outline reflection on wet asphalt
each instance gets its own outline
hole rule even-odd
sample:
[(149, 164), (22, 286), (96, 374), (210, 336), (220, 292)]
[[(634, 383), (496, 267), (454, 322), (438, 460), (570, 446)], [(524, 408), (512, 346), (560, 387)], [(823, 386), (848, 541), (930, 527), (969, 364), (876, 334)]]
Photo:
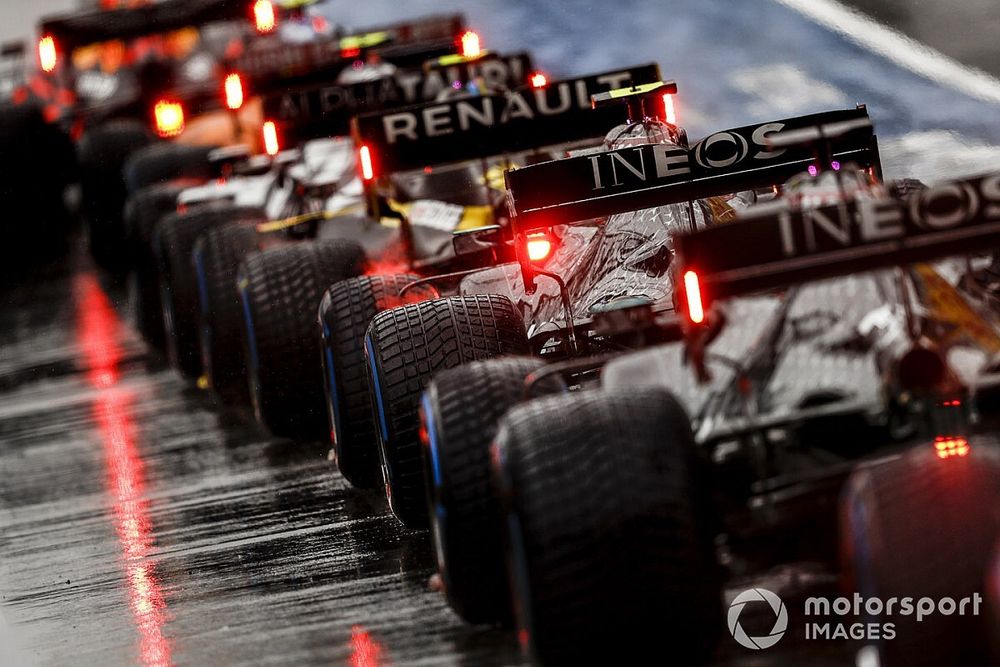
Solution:
[(35, 664), (335, 664), (372, 665), (388, 663), (511, 664), (521, 660), (509, 633), (465, 627), (426, 584), (433, 567), (427, 536), (400, 529), (378, 495), (351, 491), (325, 460), (323, 449), (274, 440), (255, 428), (248, 416), (220, 408), (153, 359), (93, 274), (85, 269), (71, 275), (50, 274), (4, 292), (0, 329), (0, 578), (3, 616), (26, 661)]
[[(333, 664), (372, 667), (385, 664), (522, 664), (512, 632), (465, 626), (426, 585), (434, 567), (427, 535), (403, 530), (389, 512), (380, 494), (352, 491), (325, 459), (325, 449), (272, 438), (254, 426), (250, 415), (216, 405), (207, 394), (187, 385), (146, 348), (128, 322), (127, 308), (117, 289), (106, 289), (84, 259), (71, 271), (50, 271), (0, 293), (0, 604), (0, 640), (11, 634), (25, 663), (86, 665)], [(723, 629), (716, 665), (850, 664), (850, 654), (842, 643), (807, 645), (791, 636), (765, 656), (736, 647)], [(794, 566), (729, 584), (728, 599), (749, 586), (766, 586), (789, 600), (831, 585), (831, 575)], [(751, 608), (741, 622), (765, 632), (773, 619)], [(0, 665), (8, 654), (0, 646)]]

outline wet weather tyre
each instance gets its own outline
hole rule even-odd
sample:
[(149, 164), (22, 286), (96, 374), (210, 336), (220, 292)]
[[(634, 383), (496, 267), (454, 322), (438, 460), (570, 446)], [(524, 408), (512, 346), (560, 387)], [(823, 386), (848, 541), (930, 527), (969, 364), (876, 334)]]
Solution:
[(86, 133), (79, 142), (78, 153), (83, 214), (87, 221), (91, 253), (99, 264), (115, 272), (120, 272), (129, 265), (123, 219), (123, 213), (127, 192), (123, 172), (125, 161), (132, 152), (152, 142), (152, 136), (141, 122), (129, 120), (117, 120), (109, 122)]
[[(974, 447), (965, 455), (940, 459), (929, 446), (903, 456), (857, 470), (847, 483), (841, 506), (842, 551), (848, 586), (860, 593), (863, 599), (902, 597), (961, 600), (982, 592), (1000, 528), (1000, 457), (995, 450)], [(975, 616), (968, 605), (964, 613), (941, 614), (937, 609), (918, 623), (914, 615), (893, 615), (895, 638), (877, 643), (881, 665), (990, 665), (988, 616), (981, 608)], [(864, 622), (880, 622), (878, 615), (860, 619)]]
[(165, 338), (159, 289), (157, 265), (152, 243), (153, 230), (160, 219), (176, 210), (176, 200), (184, 186), (177, 184), (170, 184), (144, 188), (129, 198), (125, 210), (125, 224), (135, 262), (129, 279), (129, 297), (132, 303), (137, 328), (149, 344), (163, 350)]
[(134, 193), (145, 187), (162, 184), (173, 179), (183, 178), (201, 180), (206, 180), (217, 176), (216, 170), (209, 161), (209, 155), (216, 147), (194, 146), (170, 142), (160, 142), (139, 149), (129, 156), (123, 167), (123, 173), (128, 191)]
[[(490, 479), (490, 449), (500, 418), (523, 398), (526, 377), (545, 364), (539, 358), (511, 357), (471, 363), (441, 372), (432, 381), (423, 395), (421, 411), (426, 434), (424, 453), (431, 527), (438, 567), (449, 604), (462, 618), (471, 623), (509, 622), (511, 616), (510, 601), (503, 556), (499, 504)], [(556, 381), (550, 391), (560, 391), (562, 382)]]
[(710, 655), (721, 620), (721, 578), (714, 551), (715, 515), (687, 415), (670, 393), (661, 389), (602, 390), (546, 397), (516, 406), (501, 421), (491, 459), (504, 519), (507, 559), (519, 636), (527, 649), (544, 664), (588, 664), (642, 662), (668, 648), (673, 665), (704, 664)]
[[(402, 304), (400, 293), (404, 286), (418, 279), (414, 274), (357, 276), (336, 283), (325, 292), (318, 311), (321, 340), (321, 362), (323, 367), (325, 393), (334, 457), (341, 474), (355, 486), (365, 488), (375, 487), (380, 479), (375, 430), (363, 346), (365, 333), (373, 317), (385, 309)], [(428, 290), (417, 288), (407, 293), (407, 298), (415, 301), (429, 297)]]
[(198, 284), (199, 314), (199, 336), (202, 366), (210, 387), (223, 397), (242, 403), (249, 403), (248, 379), (242, 344), (243, 317), (238, 294), (237, 279), (240, 263), (251, 253), (259, 249), (259, 235), (254, 225), (246, 223), (233, 223), (212, 229), (201, 236), (196, 243), (193, 254)]
[(158, 264), (161, 301), (168, 357), (171, 363), (186, 377), (197, 378), (202, 372), (198, 330), (198, 285), (192, 258), (195, 243), (202, 234), (220, 225), (235, 221), (261, 222), (265, 220), (264, 212), (254, 207), (237, 207), (225, 204), (203, 206), (183, 213), (172, 213), (161, 220), (154, 231), (154, 246)]
[(361, 273), (364, 263), (364, 250), (354, 242), (339, 240), (300, 243), (251, 255), (242, 263), (238, 284), (243, 313), (251, 397), (256, 415), (274, 434), (302, 439), (317, 439), (326, 435), (328, 427), (324, 404), (323, 378), (317, 359), (317, 309), (326, 289), (332, 284)]
[(427, 503), (419, 431), (419, 406), (423, 390), (436, 373), (474, 361), (509, 355), (528, 355), (530, 351), (522, 318), (514, 305), (507, 297), (499, 295), (476, 295), (444, 298), (389, 309), (375, 316), (365, 337), (365, 356), (371, 379), (370, 391), (376, 420), (380, 460), (389, 504), (397, 518), (409, 527), (426, 527), (428, 523)]

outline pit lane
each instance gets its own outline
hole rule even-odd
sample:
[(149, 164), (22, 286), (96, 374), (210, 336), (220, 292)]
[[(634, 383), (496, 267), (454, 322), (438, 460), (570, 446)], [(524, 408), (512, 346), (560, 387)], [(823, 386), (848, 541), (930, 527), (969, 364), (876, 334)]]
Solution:
[[(326, 451), (268, 438), (248, 416), (212, 403), (203, 393), (185, 385), (148, 352), (128, 324), (128, 306), (120, 290), (104, 285), (80, 252), (60, 267), (32, 274), (4, 292), (0, 328), (0, 588), (0, 663), (55, 664), (291, 663), (312, 664), (515, 664), (522, 661), (510, 633), (464, 626), (428, 586), (432, 565), (427, 536), (402, 530), (378, 496), (350, 490), (323, 459)], [(535, 3), (522, 0), (496, 7), (462, 4), (497, 48), (532, 45), (542, 63), (564, 63), (568, 74), (654, 58), (683, 86), (686, 120), (693, 135), (759, 117), (775, 117), (867, 101), (880, 129), (889, 176), (915, 175), (930, 179), (997, 166), (1000, 156), (997, 106), (946, 84), (920, 76), (769, 0), (734, 3), (691, 3), (668, 18), (640, 20), (663, 13), (662, 3), (628, 0), (582, 13), (570, 2)], [(846, 644), (810, 645), (790, 637), (764, 655), (747, 653), (723, 637), (718, 664), (849, 664), (854, 659)], [(788, 599), (834, 585), (828, 574), (801, 565), (730, 583), (729, 597), (753, 584), (770, 588)], [(351, 6), (344, 21), (361, 24), (379, 18), (372, 7)], [(444, 9), (441, 4), (420, 0), (408, 5), (408, 13)]]

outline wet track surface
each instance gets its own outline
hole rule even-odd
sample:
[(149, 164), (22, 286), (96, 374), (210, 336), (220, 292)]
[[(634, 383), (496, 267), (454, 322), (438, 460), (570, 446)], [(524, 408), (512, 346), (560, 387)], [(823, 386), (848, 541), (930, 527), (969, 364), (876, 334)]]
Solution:
[[(381, 494), (350, 489), (325, 459), (325, 448), (271, 438), (256, 427), (249, 413), (222, 406), (183, 380), (143, 344), (128, 322), (128, 309), (119, 291), (103, 286), (87, 260), (78, 257), (59, 270), (42, 272), (3, 294), (0, 333), (0, 636), (0, 664), (153, 665), (184, 664), (343, 664), (373, 666), (387, 664), (506, 665), (523, 663), (512, 632), (464, 625), (429, 586), (433, 563), (428, 535), (404, 530), (390, 514)], [(850, 664), (853, 651), (841, 642), (809, 643), (789, 637), (762, 659), (723, 640), (715, 664), (750, 665), (807, 661), (819, 665)], [(728, 598), (753, 584), (777, 591), (790, 603), (801, 596), (833, 591), (837, 580), (824, 570), (797, 564), (729, 583)], [(763, 633), (773, 620), (764, 613), (757, 623)], [(753, 609), (741, 622), (754, 629)]]
[(427, 535), (404, 531), (389, 514), (380, 495), (350, 491), (325, 459), (325, 450), (269, 438), (254, 427), (250, 416), (213, 404), (206, 394), (190, 387), (148, 352), (111, 302), (92, 272), (83, 269), (69, 274), (49, 274), (4, 296), (0, 366), (0, 527), (0, 586), (3, 615), (23, 658), (28, 664), (270, 664), (408, 664), (428, 659), (447, 664), (509, 664), (518, 660), (516, 645), (507, 634), (464, 627), (426, 583), (433, 569)]
[[(41, 272), (0, 293), (0, 590), (0, 665), (13, 664), (433, 664), (520, 664), (521, 658), (511, 632), (465, 626), (427, 584), (434, 568), (427, 535), (406, 531), (391, 517), (380, 494), (352, 491), (325, 459), (325, 448), (275, 440), (254, 426), (250, 415), (218, 404), (183, 381), (143, 344), (130, 325), (122, 292), (104, 286), (79, 251), (59, 269)], [(411, 0), (405, 14), (462, 8), (499, 49), (531, 46), (541, 64), (556, 74), (573, 74), (654, 59), (682, 85), (682, 120), (695, 136), (723, 127), (867, 102), (879, 128), (888, 175), (933, 178), (967, 174), (1000, 164), (999, 105), (908, 70), (770, 0), (671, 3), (672, 20), (637, 20), (664, 14), (663, 0), (623, 0), (580, 12), (575, 2), (516, 0), (504, 3)], [(724, 630), (719, 665), (853, 664), (853, 653), (841, 643), (805, 646), (790, 636), (765, 656), (732, 647)], [(760, 582), (790, 600), (803, 590), (829, 590), (831, 577), (797, 566), (731, 584), (729, 595)], [(345, 7), (344, 23), (363, 26), (385, 20), (387, 4), (359, 3)]]

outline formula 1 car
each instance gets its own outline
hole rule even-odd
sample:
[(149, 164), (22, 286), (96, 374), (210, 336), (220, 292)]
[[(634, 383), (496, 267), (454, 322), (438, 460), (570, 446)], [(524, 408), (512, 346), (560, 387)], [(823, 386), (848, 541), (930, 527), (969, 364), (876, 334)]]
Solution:
[[(956, 254), (983, 252), (1000, 241), (1000, 174), (934, 186), (900, 201), (869, 185), (868, 177), (847, 166), (865, 155), (837, 149), (871, 136), (866, 118), (855, 118), (769, 135), (762, 152), (786, 157), (803, 142), (820, 147), (812, 175), (790, 181), (782, 199), (748, 208), (735, 222), (676, 234), (672, 268), (681, 316), (659, 326), (680, 331), (685, 342), (536, 372), (520, 385), (521, 399), (557, 377), (591, 387), (523, 402), (502, 416), (489, 459), (499, 498), (499, 521), (520, 635), (525, 647), (544, 662), (642, 655), (668, 642), (685, 665), (705, 662), (722, 621), (721, 568), (744, 573), (760, 560), (841, 558), (847, 580), (863, 598), (961, 598), (981, 590), (1000, 529), (994, 508), (1000, 498), (1000, 458), (995, 448), (975, 440), (969, 413), (979, 365), (961, 362), (976, 349), (982, 362), (1000, 338), (936, 267), (923, 263)], [(861, 611), (860, 623), (894, 622), (895, 637), (869, 639), (879, 664), (987, 664), (989, 630), (984, 617), (939, 615), (919, 623), (911, 616), (880, 617)], [(612, 195), (620, 209), (681, 200), (724, 184), (709, 177), (697, 150), (644, 182), (629, 175)], [(608, 202), (560, 195), (514, 198), (523, 225), (590, 216)], [(444, 385), (432, 388), (425, 403), (432, 475), (438, 471), (442, 413)], [(655, 321), (648, 304), (630, 304), (615, 318), (624, 329), (639, 330)], [(511, 187), (571, 173), (570, 166), (541, 165), (535, 174), (512, 172)], [(593, 187), (593, 175), (577, 171), (566, 194)], [(580, 635), (615, 637), (627, 630), (635, 642), (579, 642)], [(599, 387), (581, 377), (601, 368)]]
[[(624, 109), (590, 110), (590, 96), (628, 83), (643, 84), (659, 80), (658, 66), (651, 64), (552, 83), (533, 75), (532, 85), (497, 94), (484, 95), (357, 117), (355, 132), (370, 211), (379, 217), (394, 216), (400, 222), (392, 254), (384, 257), (365, 275), (335, 284), (324, 295), (319, 310), (329, 432), (333, 439), (333, 455), (342, 474), (356, 486), (375, 486), (379, 475), (375, 433), (377, 422), (371, 410), (362, 343), (369, 322), (378, 312), (401, 303), (437, 295), (438, 290), (464, 273), (513, 259), (510, 231), (506, 224), (500, 175), (504, 167), (564, 154), (567, 150), (598, 145), (608, 129), (624, 121)], [(484, 339), (476, 353), (488, 355), (495, 343)], [(455, 350), (425, 349), (429, 359)], [(396, 369), (407, 377), (418, 369)], [(403, 294), (405, 286), (416, 281), (421, 282)]]
[[(440, 69), (400, 69), (372, 80), (287, 89), (264, 104), (280, 113), (266, 115), (265, 131), (270, 124), (282, 141), (301, 140), (310, 135), (328, 137), (306, 143), (302, 152), (304, 160), (287, 168), (281, 183), (286, 195), (280, 215), (263, 225), (224, 225), (207, 233), (194, 250), (198, 291), (202, 362), (210, 387), (242, 400), (248, 388), (245, 355), (232, 343), (245, 339), (243, 313), (234, 288), (241, 260), (269, 265), (268, 275), (258, 275), (246, 285), (264, 296), (276, 288), (275, 281), (288, 270), (313, 275), (317, 302), (326, 286), (359, 270), (352, 262), (348, 275), (339, 263), (309, 262), (305, 269), (295, 269), (288, 263), (327, 252), (338, 254), (347, 246), (352, 257), (359, 246), (369, 258), (382, 256), (397, 234), (372, 220), (359, 218), (363, 208), (362, 189), (355, 166), (354, 144), (347, 138), (328, 138), (346, 129), (348, 119), (359, 109), (393, 108), (403, 103), (409, 95), (437, 97), (441, 89), (454, 93), (451, 83), (467, 80), (505, 86), (524, 80), (531, 62), (526, 53), (503, 57), (491, 55), (465, 59), (463, 75), (450, 68), (448, 83), (442, 82)], [(305, 393), (301, 386), (314, 387), (318, 401), (323, 397), (313, 355), (303, 352), (314, 335), (314, 309), (296, 306), (313, 301), (304, 293), (288, 303), (281, 319), (282, 335), (265, 339), (259, 358), (285, 359), (286, 365), (280, 375), (289, 395)], [(270, 330), (270, 324), (257, 324), (251, 333)], [(265, 374), (268, 387), (275, 381), (269, 374)], [(260, 259), (247, 257), (260, 251)]]
[[(658, 311), (671, 309), (670, 234), (689, 220), (700, 225), (728, 217), (755, 197), (753, 192), (710, 191), (703, 201), (682, 206), (654, 208), (643, 213), (613, 218), (610, 225), (594, 223), (566, 228), (559, 206), (546, 208), (546, 226), (524, 227), (515, 218), (513, 226), (516, 261), (465, 275), (458, 287), (459, 295), (394, 309), (376, 316), (366, 336), (366, 354), (377, 421), (380, 454), (394, 513), (412, 526), (427, 520), (422, 469), (418, 457), (406, 453), (419, 451), (417, 410), (422, 390), (436, 372), (488, 356), (485, 351), (501, 345), (511, 354), (534, 354), (553, 361), (633, 346), (636, 341), (597, 329), (631, 299), (656, 302)], [(574, 186), (573, 197), (590, 199), (592, 191), (615, 186), (635, 169), (669, 169), (674, 161), (687, 160), (686, 136), (675, 124), (653, 121), (669, 114), (661, 101), (663, 92), (655, 85), (645, 89), (616, 91), (608, 100), (627, 100), (633, 121), (612, 131), (607, 141), (624, 149), (613, 158), (599, 154), (552, 162), (561, 169), (584, 169), (601, 183), (579, 186), (580, 173), (569, 173), (555, 179), (516, 188), (517, 196), (546, 191), (551, 198)], [(705, 166), (731, 167), (735, 144), (745, 154), (762, 154), (762, 160), (772, 157), (758, 147), (764, 136), (778, 127), (797, 127), (816, 120), (808, 116), (722, 132), (695, 146)], [(786, 153), (773, 169), (757, 170), (763, 188), (782, 183), (809, 153)], [(647, 143), (664, 150), (641, 167), (621, 161)], [(431, 350), (439, 350), (434, 341), (450, 341), (448, 346), (431, 355), (415, 369), (410, 357), (424, 347), (416, 341), (427, 341)], [(614, 213), (612, 195), (597, 198), (607, 208), (595, 210), (593, 217)], [(751, 173), (744, 175), (744, 190), (757, 187)], [(866, 114), (864, 110), (838, 112), (847, 117)], [(534, 175), (539, 168), (530, 167), (524, 173)], [(474, 316), (474, 324), (464, 322)]]
[[(77, 141), (84, 212), (89, 221), (92, 251), (99, 262), (118, 271), (126, 265), (122, 213), (126, 192), (122, 172), (124, 161), (133, 151), (152, 142), (155, 136), (204, 145), (235, 144), (227, 112), (220, 105), (218, 92), (222, 84), (219, 67), (227, 51), (238, 50), (253, 32), (244, 2), (220, 3), (209, 0), (169, 0), (143, 7), (87, 11), (43, 18), (39, 25), (38, 57), (42, 72), (35, 84), (43, 93), (49, 120), (69, 131)], [(204, 152), (189, 151), (196, 156), (204, 160)]]
[(64, 200), (66, 188), (76, 177), (75, 153), (69, 135), (46, 123), (45, 107), (30, 96), (24, 43), (10, 42), (0, 45), (0, 177), (0, 201), (4, 202), (6, 218), (3, 228), (6, 240), (0, 252), (0, 277), (17, 277), (27, 262), (58, 254), (63, 248), (71, 218)]
[[(253, 95), (267, 120), (256, 121), (266, 155), (250, 157), (240, 148), (214, 152), (222, 164), (221, 177), (194, 188), (189, 182), (162, 184), (139, 191), (130, 202), (137, 213), (134, 235), (137, 254), (155, 260), (137, 265), (140, 325), (148, 339), (163, 340), (172, 362), (186, 374), (197, 377), (201, 371), (198, 347), (196, 277), (189, 271), (191, 251), (199, 237), (211, 228), (237, 222), (250, 223), (291, 216), (322, 207), (322, 203), (349, 182), (354, 174), (350, 142), (332, 138), (345, 133), (350, 115), (360, 108), (402, 102), (364, 97), (370, 92), (362, 81), (385, 70), (453, 51), (463, 32), (464, 20), (458, 15), (429, 18), (381, 27), (377, 31), (282, 47), (280, 58), (257, 46), (233, 63), (227, 81), (237, 80), (239, 97)], [(247, 230), (230, 231), (224, 266), (217, 266), (211, 258), (204, 266), (215, 278), (205, 289), (224, 288), (226, 299), (219, 305), (218, 293), (206, 294), (206, 324), (211, 324), (218, 309), (220, 322), (240, 322), (227, 317), (236, 303), (230, 304), (231, 285), (244, 250)], [(328, 81), (341, 81), (340, 89), (351, 94), (350, 102), (333, 107), (331, 97), (323, 97), (322, 122), (314, 123), (295, 104), (338, 89)], [(221, 374), (209, 380), (222, 387)], [(239, 327), (230, 332), (238, 339)]]

